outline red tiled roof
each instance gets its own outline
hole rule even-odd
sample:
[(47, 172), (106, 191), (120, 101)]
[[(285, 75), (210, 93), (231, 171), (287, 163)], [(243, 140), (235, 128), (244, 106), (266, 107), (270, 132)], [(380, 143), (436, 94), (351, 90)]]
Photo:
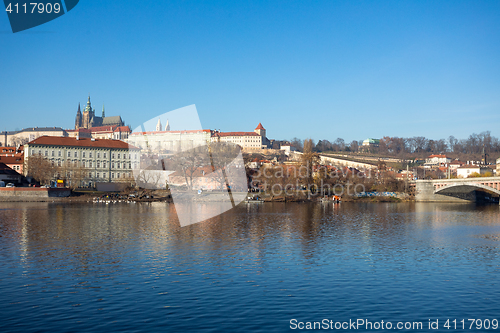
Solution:
[(131, 132), (130, 128), (127, 126), (119, 126), (121, 127), (117, 127), (114, 131), (115, 132)]
[(23, 158), (19, 156), (0, 156), (0, 163), (11, 164), (22, 164), (23, 162)]
[(437, 158), (447, 158), (446, 155), (442, 155), (438, 154), (440, 155), (431, 155), (427, 158), (439, 157)]
[(215, 133), (214, 136), (226, 137), (229, 136), (260, 136), (260, 135), (254, 132), (218, 132), (220, 133)]
[(264, 130), (265, 130), (261, 123), (260, 122), (256, 128), (257, 131), (257, 129)]
[(465, 163), (461, 161), (457, 160), (455, 160), (449, 163), (451, 165), (464, 165)]
[(92, 132), (111, 132), (118, 126), (100, 126), (98, 127), (92, 127), (88, 129)]
[(42, 136), (28, 143), (30, 145), (49, 145), (60, 146), (83, 147), (105, 148), (134, 149), (140, 149), (132, 145), (130, 145), (125, 142), (119, 140), (105, 139), (100, 139), (80, 138), (78, 141), (76, 138), (68, 137), (58, 137)]

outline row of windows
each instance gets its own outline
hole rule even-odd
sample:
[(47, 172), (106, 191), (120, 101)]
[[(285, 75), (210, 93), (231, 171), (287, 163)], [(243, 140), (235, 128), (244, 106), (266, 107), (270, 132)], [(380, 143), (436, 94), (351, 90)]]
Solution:
[[(116, 173), (116, 174), (113, 172), (109, 174), (112, 179), (115, 179), (131, 177), (131, 173), (130, 172), (126, 173)], [(96, 178), (98, 179), (102, 177), (104, 179), (106, 179), (108, 174), (106, 173), (102, 173), (96, 172)], [(89, 171), (88, 178), (92, 178), (93, 177), (93, 173)], [(71, 172), (68, 172), (67, 175), (68, 178), (71, 178)], [(61, 174), (59, 172), (58, 174), (58, 178), (61, 178)]]
[[(125, 159), (127, 158), (127, 154), (125, 153), (112, 153), (110, 158), (116, 159), (114, 158), (121, 159), (122, 157)], [(82, 158), (93, 158), (93, 152), (88, 152), (83, 151), (82, 154)], [(128, 159), (132, 159), (132, 156), (136, 161), (137, 159), (137, 154), (131, 155), (133, 154), (128, 154), (128, 158)], [(51, 157), (55, 157), (56, 151), (51, 149), (50, 154)], [(43, 156), (49, 157), (49, 151), (47, 150), (46, 149), (43, 153)], [(77, 158), (78, 156), (78, 151), (74, 151), (73, 153), (73, 157)], [(59, 150), (57, 152), (57, 156), (60, 157), (62, 156), (62, 152), (63, 151)], [(69, 151), (67, 153), (67, 157), (71, 157), (73, 152)], [(97, 152), (95, 156), (98, 158), (101, 158), (101, 153)], [(107, 154), (108, 153), (104, 152), (102, 154), (103, 158), (107, 158)], [(42, 155), (42, 151), (40, 148), (38, 151), (38, 155)], [(31, 151), (31, 155), (35, 155), (35, 149), (34, 149), (32, 150)]]
[[(83, 160), (80, 164), (84, 167), (92, 167), (101, 168), (102, 164), (102, 168), (106, 168), (109, 164), (105, 161), (92, 161), (91, 160), (87, 161)], [(132, 162), (111, 162), (111, 169), (121, 169), (119, 168), (126, 169), (132, 169)], [(68, 160), (67, 162), (69, 167), (73, 166), (76, 167), (79, 165), (79, 161), (74, 160), (72, 161)], [(56, 160), (51, 160), (52, 166), (55, 166), (57, 162), (57, 166), (61, 167), (64, 161), (59, 160), (55, 161)], [(137, 162), (134, 162), (134, 168), (137, 168), (138, 164)]]

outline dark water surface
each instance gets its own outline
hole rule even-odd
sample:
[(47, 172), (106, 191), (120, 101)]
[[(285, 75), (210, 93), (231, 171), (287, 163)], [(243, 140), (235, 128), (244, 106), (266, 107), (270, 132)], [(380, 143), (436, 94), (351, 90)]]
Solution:
[(407, 331), (428, 331), (428, 319), (439, 320), (439, 331), (463, 331), (442, 328), (445, 319), (500, 319), (500, 207), (450, 204), (341, 204), (336, 206), (323, 204), (262, 204), (242, 205), (210, 221), (180, 228), (172, 204), (118, 204), (110, 205), (35, 203), (1, 203), (0, 211), (0, 332), (116, 332), (120, 331), (155, 332), (267, 332), (290, 331), (290, 319), (305, 322), (326, 319), (341, 322), (362, 318), (375, 322), (421, 321), (424, 329)]

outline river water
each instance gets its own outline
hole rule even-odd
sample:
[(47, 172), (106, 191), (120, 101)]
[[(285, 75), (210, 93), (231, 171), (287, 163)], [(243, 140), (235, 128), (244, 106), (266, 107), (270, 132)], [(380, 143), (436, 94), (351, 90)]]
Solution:
[[(404, 203), (360, 203), (324, 204), (288, 203), (244, 204), (212, 220), (180, 228), (172, 203), (124, 204), (0, 203), (0, 332), (255, 332), (285, 332), (308, 322), (327, 320), (333, 324), (363, 319), (372, 322), (423, 322), (423, 328), (402, 331), (428, 331), (429, 320), (438, 321), (438, 331), (451, 331), (443, 327), (447, 319), (465, 320), (468, 332), (470, 319), (500, 320), (500, 209), (497, 205), (483, 206), (456, 204)], [(361, 326), (359, 331), (370, 331), (369, 327)]]

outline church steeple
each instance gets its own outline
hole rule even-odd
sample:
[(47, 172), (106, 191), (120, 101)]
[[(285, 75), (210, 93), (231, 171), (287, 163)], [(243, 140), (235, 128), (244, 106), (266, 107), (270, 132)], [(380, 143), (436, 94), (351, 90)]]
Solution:
[(103, 103), (102, 114), (102, 118), (105, 118), (105, 110), (104, 105)]
[(165, 131), (170, 131), (170, 127), (168, 119), (167, 120), (165, 128)]
[(79, 102), (78, 107), (78, 108), (75, 120), (75, 129), (80, 129), (78, 128), (82, 127), (82, 116), (80, 104)]
[(156, 126), (156, 130), (157, 132), (162, 131), (162, 127), (160, 118), (158, 118), (158, 121)]

